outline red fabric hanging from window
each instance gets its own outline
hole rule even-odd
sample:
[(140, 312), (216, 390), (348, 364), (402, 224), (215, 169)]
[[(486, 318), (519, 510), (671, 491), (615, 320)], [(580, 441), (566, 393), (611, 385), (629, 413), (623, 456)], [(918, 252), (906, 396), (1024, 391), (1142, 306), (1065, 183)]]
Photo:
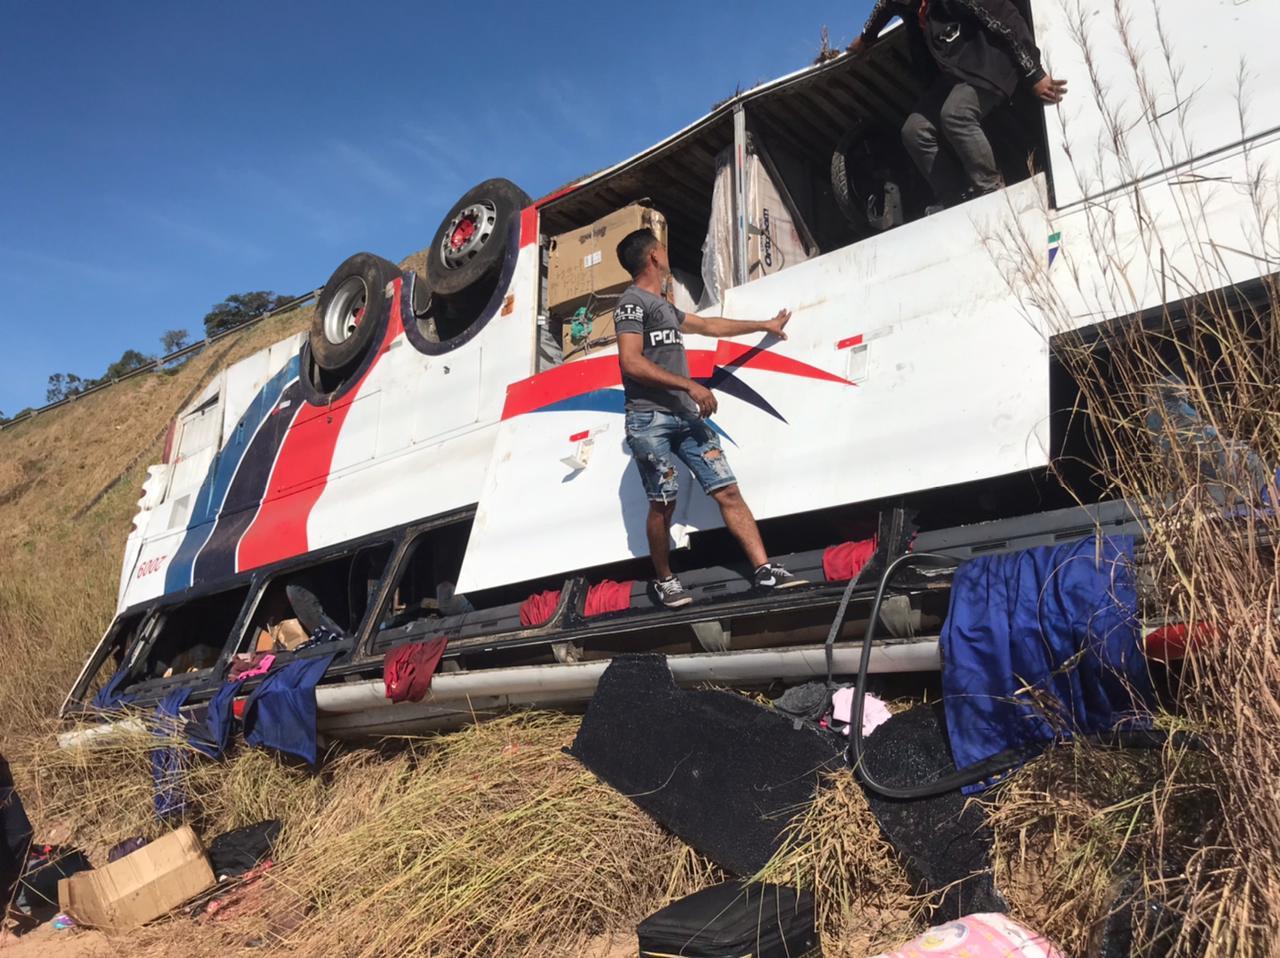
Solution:
[(429, 690), (434, 676), (447, 645), (447, 638), (440, 637), (421, 643), (414, 643), (396, 648), (385, 656), (383, 674), (386, 697), (394, 703), (421, 701)]

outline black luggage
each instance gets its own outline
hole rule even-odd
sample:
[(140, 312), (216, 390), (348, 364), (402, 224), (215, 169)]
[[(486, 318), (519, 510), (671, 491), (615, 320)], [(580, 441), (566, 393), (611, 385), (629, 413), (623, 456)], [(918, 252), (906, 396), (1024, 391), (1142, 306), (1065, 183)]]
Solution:
[(816, 928), (813, 898), (809, 893), (774, 885), (748, 884), (731, 881), (698, 892), (675, 902), (645, 919), (638, 927), (640, 958), (820, 958), (821, 952)]

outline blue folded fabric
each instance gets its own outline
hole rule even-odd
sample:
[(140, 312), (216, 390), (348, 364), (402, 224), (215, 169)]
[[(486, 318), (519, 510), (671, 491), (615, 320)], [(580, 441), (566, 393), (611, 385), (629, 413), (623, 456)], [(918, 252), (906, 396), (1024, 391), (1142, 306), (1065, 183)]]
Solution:
[(223, 684), (211, 699), (203, 720), (189, 725), (187, 730), (188, 740), (193, 747), (208, 757), (216, 759), (221, 758), (229, 745), (233, 723), (233, 706), (234, 700), (244, 680), (238, 679)]
[(330, 655), (296, 661), (271, 673), (254, 691), (247, 702), (243, 719), (245, 741), (251, 745), (268, 748), (298, 757), (313, 765), (316, 761), (316, 709), (315, 687), (335, 657)]
[[(1151, 681), (1141, 643), (1132, 568), (1133, 538), (1116, 537), (1034, 549), (1018, 553), (987, 556), (963, 564), (954, 575), (949, 615), (941, 633), (942, 679), (948, 733), (957, 769), (971, 768), (1010, 750), (1031, 753), (1060, 738), (1108, 731), (1152, 698)], [(971, 793), (989, 786), (989, 781), (965, 789)]]
[(110, 711), (118, 709), (129, 701), (129, 697), (120, 694), (120, 689), (129, 675), (129, 668), (121, 667), (111, 677), (108, 681), (96, 694), (91, 703), (92, 707), (99, 710)]
[[(154, 787), (154, 806), (157, 816), (164, 821), (180, 818), (186, 807), (186, 795), (181, 783), (185, 760), (177, 747), (171, 745), (151, 750), (150, 761)], [(191, 688), (181, 688), (172, 692), (162, 700), (155, 710), (156, 724), (153, 733), (161, 738), (173, 738), (177, 735), (179, 710), (186, 702), (191, 692)]]

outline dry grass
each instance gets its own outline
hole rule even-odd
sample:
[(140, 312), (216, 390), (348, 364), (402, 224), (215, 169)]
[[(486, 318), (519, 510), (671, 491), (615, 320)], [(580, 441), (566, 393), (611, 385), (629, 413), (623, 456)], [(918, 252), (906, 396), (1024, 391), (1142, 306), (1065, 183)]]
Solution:
[(782, 850), (758, 876), (760, 880), (812, 890), (816, 900), (824, 954), (832, 958), (853, 958), (874, 953), (910, 938), (921, 929), (924, 903), (912, 895), (908, 880), (889, 842), (883, 837), (863, 791), (850, 772), (834, 773), (814, 803), (793, 825)]
[[(990, 809), (997, 841), (994, 855), (997, 883), (1019, 919), (1044, 933), (1068, 954), (1096, 955), (1111, 918), (1142, 900), (1160, 905), (1186, 891), (1186, 867), (1200, 852), (1216, 806), (1204, 755), (1193, 751), (1122, 752), (1081, 745), (1053, 750), (1014, 777)], [(1169, 926), (1161, 920), (1140, 931), (1143, 940), (1168, 936)]]
[[(1280, 533), (1276, 510), (1262, 508), (1262, 488), (1276, 501), (1274, 470), (1280, 462), (1280, 293), (1273, 278), (1265, 279), (1246, 301), (1237, 294), (1224, 248), (1244, 249), (1266, 269), (1280, 250), (1280, 191), (1274, 171), (1261, 168), (1246, 149), (1247, 177), (1229, 185), (1208, 178), (1172, 191), (1161, 182), (1089, 203), (1050, 280), (1041, 238), (1012, 233), (989, 240), (1031, 322), (1055, 339), (1056, 354), (1081, 389), (1076, 415), (1088, 419), (1093, 445), (1085, 463), (1107, 495), (1129, 499), (1148, 528), (1148, 619), (1186, 622), (1211, 637), (1193, 649), (1170, 707), (1182, 726), (1200, 733), (1206, 750), (1193, 756), (1173, 744), (1136, 780), (1096, 754), (1080, 752), (1037, 765), (1016, 779), (995, 816), (1007, 874), (1022, 873), (1022, 910), (1071, 942), (1095, 927), (1115, 877), (1136, 873), (1139, 896), (1178, 920), (1175, 955), (1270, 957), (1280, 936), (1280, 812), (1272, 799), (1280, 790), (1280, 575), (1274, 546)], [(1072, 85), (1101, 108), (1105, 150), (1096, 157), (1077, 149), (1067, 158), (1080, 183), (1094, 182), (1105, 160), (1130, 174), (1139, 168), (1133, 138), (1146, 136), (1166, 164), (1177, 165), (1195, 156), (1184, 127), (1151, 119), (1192, 97), (1154, 4), (1155, 35), (1135, 31), (1132, 2), (1120, 1), (1097, 18), (1068, 3), (1087, 74)], [(1252, 221), (1233, 225), (1231, 236), (1209, 236), (1210, 212), (1227, 190), (1252, 200)], [(1132, 66), (1126, 84), (1102, 73), (1093, 52), (1118, 43)], [(1081, 311), (1120, 320), (1096, 340), (1074, 333)], [(1166, 307), (1140, 319), (1143, 290), (1161, 290)], [(1238, 133), (1247, 139), (1249, 86), (1241, 79)], [(1178, 216), (1158, 222), (1147, 211), (1173, 197)], [(1174, 400), (1186, 401), (1196, 415), (1170, 414)], [(1139, 927), (1138, 955), (1149, 949), (1146, 930)], [(1095, 281), (1087, 265), (1104, 269)]]
[(87, 655), (107, 625), (115, 608), (123, 543), (129, 531), (147, 465), (160, 459), (167, 425), (183, 406), (218, 370), (305, 326), (311, 311), (303, 309), (269, 319), (253, 329), (213, 345), (174, 370), (136, 377), (0, 432), (0, 630), (7, 655), (22, 665), (0, 673), (0, 742), (40, 727), (56, 710)]
[[(626, 928), (673, 898), (720, 879), (719, 873), (563, 752), (577, 731), (576, 717), (528, 712), (448, 735), (399, 742), (394, 749), (356, 751), (333, 758), (319, 777), (288, 769), (261, 752), (241, 751), (228, 763), (195, 765), (184, 779), (192, 816), (207, 834), (274, 816), (286, 823), (265, 893), (235, 919), (214, 925), (176, 922), (154, 928), (130, 945), (144, 952), (230, 955), (261, 941), (274, 916), (293, 911), (307, 915), (301, 925), (269, 944), (302, 955), (370, 955), (530, 956), (547, 954), (548, 941), (570, 955), (602, 933)], [(34, 768), (38, 786), (31, 793), (46, 812), (62, 815), (76, 837), (93, 839), (93, 852), (135, 832), (152, 836), (158, 827), (150, 816), (150, 781), (145, 759), (154, 739), (124, 740), (104, 753), (58, 753)]]

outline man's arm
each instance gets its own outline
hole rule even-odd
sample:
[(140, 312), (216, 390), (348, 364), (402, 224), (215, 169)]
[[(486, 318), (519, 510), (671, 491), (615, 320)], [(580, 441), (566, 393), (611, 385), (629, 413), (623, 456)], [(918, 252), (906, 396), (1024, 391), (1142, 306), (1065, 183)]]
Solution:
[(893, 17), (903, 15), (903, 7), (909, 6), (908, 0), (877, 0), (867, 20), (859, 37), (850, 45), (849, 50), (855, 54), (874, 44), (879, 34)]
[(955, 0), (959, 5), (967, 9), (979, 22), (989, 32), (1010, 51), (1022, 75), (1022, 80), (1032, 87), (1037, 96), (1046, 103), (1058, 103), (1066, 91), (1066, 83), (1049, 77), (1041, 64), (1040, 53), (1027, 20), (1011, 0)]
[[(703, 417), (710, 416), (716, 412), (718, 405), (713, 393), (705, 387), (688, 378), (668, 371), (654, 363), (643, 355), (643, 337), (641, 333), (631, 332), (621, 332), (617, 338), (621, 370), (626, 377), (643, 384), (667, 389), (686, 392), (695, 403)], [(686, 327), (688, 319), (694, 317), (686, 316)]]
[(783, 309), (773, 319), (766, 321), (741, 321), (718, 317), (705, 317), (686, 313), (682, 330), (688, 332), (718, 338), (737, 336), (757, 332), (768, 332), (785, 340), (787, 338), (784, 330), (791, 317), (790, 311)]

